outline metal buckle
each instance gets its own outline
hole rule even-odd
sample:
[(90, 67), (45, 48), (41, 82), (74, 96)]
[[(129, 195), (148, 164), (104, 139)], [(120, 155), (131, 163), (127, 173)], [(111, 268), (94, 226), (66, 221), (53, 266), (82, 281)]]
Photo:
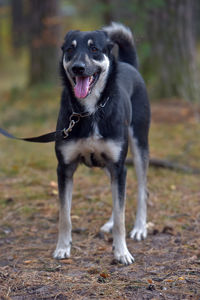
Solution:
[(62, 131), (63, 135), (64, 135), (64, 139), (68, 137), (68, 131), (65, 127)]
[(72, 118), (70, 121), (69, 127), (66, 129), (65, 127), (63, 130), (64, 138), (67, 138), (69, 134), (67, 133), (71, 132), (74, 126), (80, 119), (78, 121), (74, 121)]
[(81, 114), (73, 112), (71, 116), (70, 117), (70, 124), (72, 120), (73, 121), (76, 123), (78, 123), (80, 121), (81, 115)]
[(71, 132), (76, 123), (78, 123), (82, 117), (86, 117), (90, 115), (90, 113), (81, 114), (74, 112), (73, 112), (70, 117), (69, 119), (70, 121), (69, 126), (68, 128), (64, 128), (62, 131), (63, 135), (64, 135), (64, 139), (68, 137), (69, 136), (69, 132)]

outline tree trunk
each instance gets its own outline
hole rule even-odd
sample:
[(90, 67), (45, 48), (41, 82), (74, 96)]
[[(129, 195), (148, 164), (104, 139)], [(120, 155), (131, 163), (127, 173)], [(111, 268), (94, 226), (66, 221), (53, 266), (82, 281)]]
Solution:
[(194, 28), (195, 4), (195, 0), (165, 0), (165, 5), (160, 8), (153, 9), (150, 14), (149, 23), (147, 27), (148, 31), (148, 37), (151, 43), (152, 47), (151, 59), (155, 74), (158, 83), (156, 87), (157, 96), (162, 97), (167, 97), (176, 96), (184, 98), (188, 100), (196, 100), (198, 84), (196, 68), (196, 36)]
[(112, 0), (101, 0), (102, 3), (104, 7), (103, 12), (103, 18), (104, 24), (108, 25), (109, 24), (110, 24), (112, 20), (113, 22), (113, 5)]
[(24, 44), (25, 36), (25, 30), (24, 26), (25, 24), (24, 22), (25, 18), (24, 13), (24, 9), (23, 0), (12, 0), (11, 3), (11, 10), (12, 24), (12, 42), (14, 50), (15, 50), (14, 53)]
[(59, 5), (59, 0), (29, 0), (30, 29), (30, 38), (29, 42), (30, 54), (30, 84), (55, 83), (58, 71), (58, 47), (60, 32)]

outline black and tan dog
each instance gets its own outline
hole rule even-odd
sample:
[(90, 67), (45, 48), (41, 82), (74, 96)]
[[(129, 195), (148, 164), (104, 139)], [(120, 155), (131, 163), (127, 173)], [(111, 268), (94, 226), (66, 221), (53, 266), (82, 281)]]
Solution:
[[(69, 257), (72, 242), (71, 231), (72, 227), (70, 216), (73, 180), (73, 175), (79, 163), (83, 163), (88, 166), (105, 168), (110, 175), (113, 203), (113, 211), (110, 219), (100, 230), (113, 233), (113, 246), (115, 259), (124, 264), (130, 264), (135, 260), (127, 249), (125, 227), (125, 198), (126, 176), (125, 160), (129, 143), (133, 156), (138, 182), (138, 206), (135, 224), (130, 234), (131, 238), (138, 240), (144, 239), (147, 235), (146, 222), (146, 174), (148, 166), (148, 135), (150, 120), (150, 112), (149, 103), (144, 82), (137, 69), (137, 57), (132, 34), (128, 28), (118, 23), (114, 23), (100, 30), (91, 32), (71, 31), (67, 34), (62, 48), (63, 52), (61, 64), (61, 71), (64, 87), (62, 95), (61, 104), (57, 125), (57, 130), (69, 127), (70, 117), (75, 112), (80, 120), (73, 128), (66, 140), (56, 142), (56, 152), (58, 160), (58, 180), (60, 203), (58, 244), (54, 253), (54, 258), (61, 259)], [(118, 44), (118, 59), (114, 57), (112, 53), (113, 44)]]

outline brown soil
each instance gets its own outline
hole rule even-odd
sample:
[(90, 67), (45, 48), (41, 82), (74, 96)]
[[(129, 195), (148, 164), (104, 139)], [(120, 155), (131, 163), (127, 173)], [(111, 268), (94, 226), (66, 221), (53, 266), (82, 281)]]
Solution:
[[(128, 248), (135, 258), (135, 263), (129, 266), (120, 265), (113, 261), (112, 246), (112, 235), (99, 234), (99, 228), (107, 219), (111, 211), (111, 201), (110, 188), (103, 173), (98, 170), (94, 171), (81, 167), (76, 175), (72, 210), (73, 232), (73, 238), (72, 255), (70, 259), (56, 261), (52, 257), (57, 238), (58, 208), (56, 201), (57, 195), (57, 188), (54, 174), (53, 181), (48, 180), (48, 168), (35, 166), (36, 162), (27, 163), (28, 175), (34, 174), (34, 180), (31, 181), (15, 167), (12, 175), (7, 174), (1, 179), (0, 186), (1, 195), (0, 246), (0, 299), (26, 300), (37, 299), (200, 299), (200, 214), (199, 210), (200, 200), (199, 178), (194, 175), (178, 174), (168, 170), (151, 169), (149, 173), (149, 188), (150, 192), (148, 224), (150, 228), (148, 238), (141, 242), (136, 242), (127, 237)], [(194, 122), (190, 109), (186, 106), (180, 106), (178, 111), (170, 105), (153, 104), (153, 109), (154, 137), (161, 128), (161, 123), (174, 123)], [(134, 218), (136, 191), (136, 181), (131, 167), (128, 171), (127, 194), (127, 208), (126, 215), (127, 233), (131, 230)], [(159, 153), (156, 145), (152, 147), (155, 154)], [(180, 111), (184, 111), (184, 116), (180, 115)], [(56, 171), (52, 167), (51, 174)], [(8, 164), (11, 158), (7, 158)]]

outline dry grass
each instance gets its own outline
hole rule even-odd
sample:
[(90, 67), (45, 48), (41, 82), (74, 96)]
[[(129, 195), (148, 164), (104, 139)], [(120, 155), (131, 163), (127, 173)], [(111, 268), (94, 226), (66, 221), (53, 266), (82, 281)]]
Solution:
[[(199, 210), (200, 200), (199, 178), (195, 175), (190, 175), (151, 168), (149, 172), (149, 187), (150, 193), (148, 221), (151, 226), (148, 238), (140, 243), (127, 239), (128, 245), (135, 258), (135, 263), (127, 267), (113, 263), (111, 235), (99, 235), (99, 228), (109, 217), (111, 210), (111, 197), (109, 184), (103, 172), (97, 169), (92, 170), (81, 166), (75, 176), (75, 185), (72, 210), (73, 230), (73, 243), (71, 259), (60, 261), (53, 260), (52, 253), (56, 245), (58, 214), (56, 176), (56, 163), (53, 144), (47, 145), (27, 144), (23, 142), (10, 141), (0, 137), (1, 144), (0, 153), (1, 168), (0, 175), (0, 298), (17, 300), (28, 299), (200, 299), (200, 214)], [(166, 158), (200, 168), (199, 135), (200, 126), (195, 121), (188, 106), (180, 102), (171, 101), (152, 105), (153, 117), (150, 139), (152, 157)], [(57, 115), (59, 98), (58, 91), (41, 91), (4, 93), (0, 106), (1, 116), (1, 126), (5, 126), (14, 133), (25, 136), (39, 134), (54, 129)], [(136, 181), (133, 169), (128, 168), (126, 222), (127, 232), (131, 230), (135, 214), (136, 200)]]

